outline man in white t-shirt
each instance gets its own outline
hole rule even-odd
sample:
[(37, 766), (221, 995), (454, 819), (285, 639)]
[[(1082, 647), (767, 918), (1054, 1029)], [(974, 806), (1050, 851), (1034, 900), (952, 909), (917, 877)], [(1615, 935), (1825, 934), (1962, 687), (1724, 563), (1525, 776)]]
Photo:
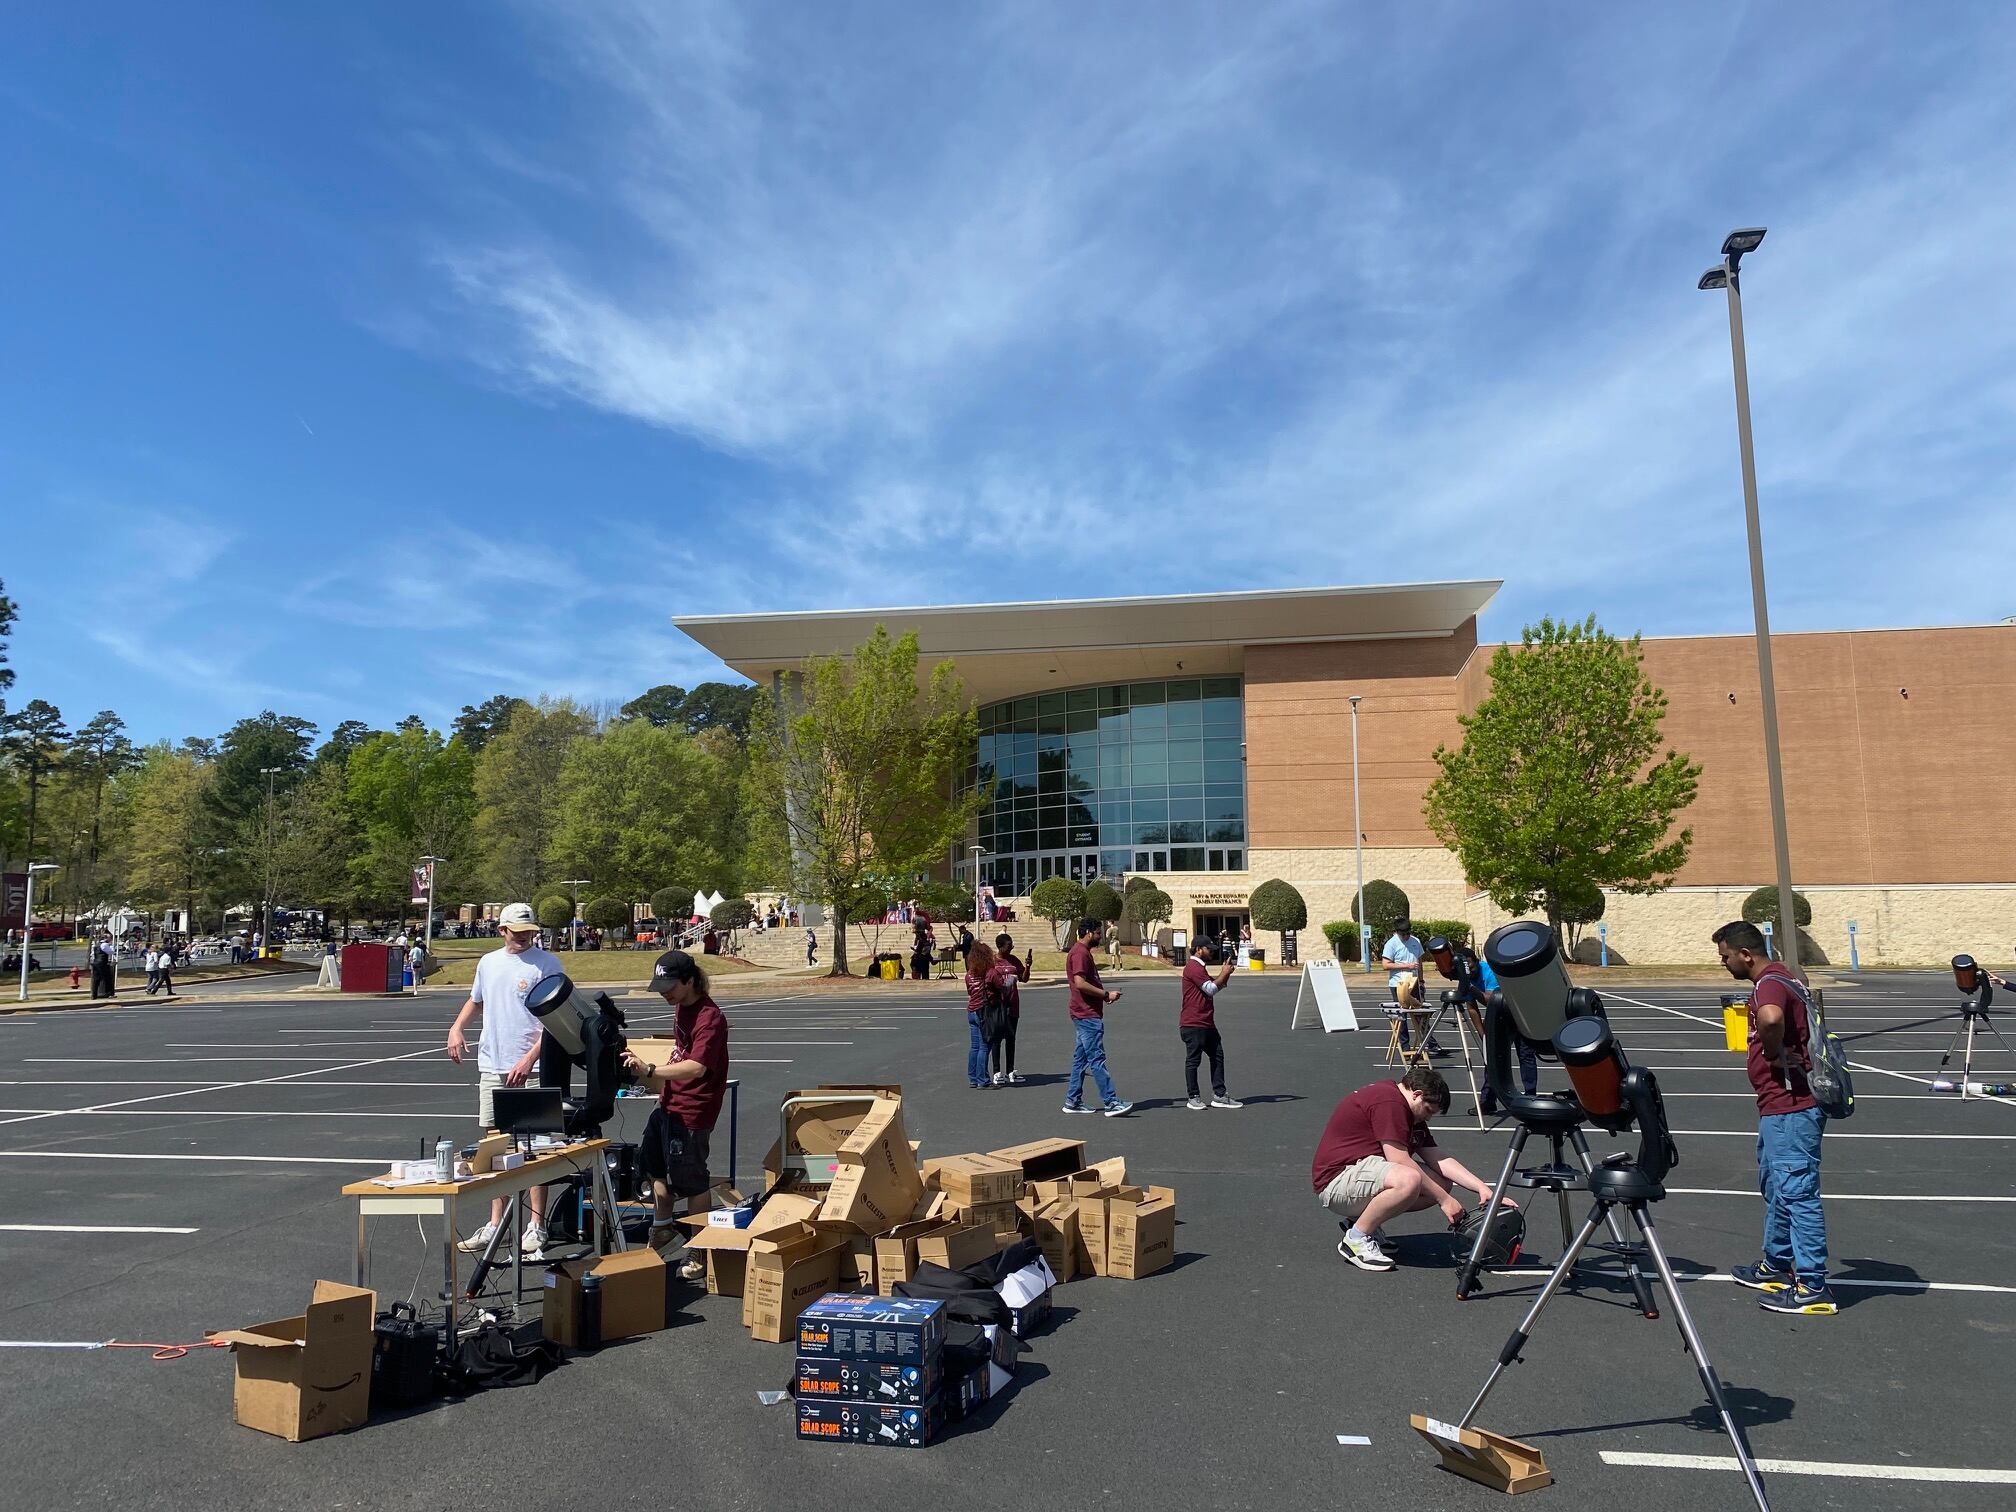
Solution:
[(1427, 1037), (1429, 1014), (1421, 1009), (1422, 991), (1421, 963), (1425, 954), (1424, 943), (1412, 933), (1411, 919), (1403, 916), (1394, 922), (1394, 931), (1382, 948), (1382, 961), (1389, 966), (1389, 987), (1404, 1014), (1402, 1036), (1403, 1048), (1410, 1047), (1414, 1038), (1422, 1038), (1424, 1054), (1440, 1054), (1440, 1047)]
[[(525, 997), (539, 980), (562, 971), (561, 962), (535, 944), (540, 929), (529, 904), (513, 903), (506, 907), (498, 919), (503, 945), (478, 961), (470, 994), (449, 1030), (445, 1049), (451, 1061), (460, 1064), (466, 1053), (465, 1027), (480, 1012), (484, 1020), (479, 1043), (479, 1119), (486, 1132), (494, 1127), (493, 1093), (499, 1086), (523, 1087), (539, 1066), (542, 1031), (537, 1019), (525, 1006)], [(545, 1239), (543, 1187), (530, 1191), (531, 1216), (520, 1240), (523, 1259), (542, 1259)], [(486, 1247), (505, 1217), (505, 1201), (493, 1200), (490, 1222), (460, 1245), (463, 1250), (476, 1253)]]

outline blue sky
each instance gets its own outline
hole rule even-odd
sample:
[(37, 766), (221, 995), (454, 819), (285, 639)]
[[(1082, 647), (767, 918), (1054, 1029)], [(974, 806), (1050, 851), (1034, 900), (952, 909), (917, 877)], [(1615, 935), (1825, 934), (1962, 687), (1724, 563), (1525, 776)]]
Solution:
[(0, 350), (0, 574), (21, 604), (13, 701), (47, 696), (76, 719), (113, 706), (141, 737), (213, 732), (265, 706), (318, 721), (447, 718), (496, 691), (607, 699), (720, 671), (668, 621), (671, 614), (1504, 576), (1487, 637), (1549, 612), (1662, 635), (1745, 630), (1748, 602), (1724, 307), (1694, 285), (1731, 226), (1771, 227), (1744, 281), (1775, 622), (1781, 629), (1975, 622), (2016, 614), (2011, 479), (2016, 476), (2016, 13), (2001, 5), (1883, 6), (680, 6), (640, 3), (32, 8), (14, 20), (0, 65)]

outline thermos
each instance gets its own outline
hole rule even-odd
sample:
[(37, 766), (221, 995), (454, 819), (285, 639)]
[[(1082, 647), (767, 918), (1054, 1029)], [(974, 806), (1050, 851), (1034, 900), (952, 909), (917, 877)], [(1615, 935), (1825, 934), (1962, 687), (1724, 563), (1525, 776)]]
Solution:
[(454, 1175), (455, 1147), (453, 1141), (443, 1138), (437, 1142), (434, 1152), (435, 1173), (437, 1181), (445, 1183), (453, 1181)]
[(591, 1271), (582, 1276), (580, 1292), (580, 1306), (579, 1347), (584, 1350), (598, 1349), (602, 1342), (602, 1277)]

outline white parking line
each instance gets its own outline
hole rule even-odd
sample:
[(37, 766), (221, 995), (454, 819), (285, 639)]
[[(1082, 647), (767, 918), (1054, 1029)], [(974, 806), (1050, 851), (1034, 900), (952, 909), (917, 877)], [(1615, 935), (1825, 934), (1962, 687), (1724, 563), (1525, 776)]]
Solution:
[[(1757, 1459), (1757, 1469), (1772, 1474), (1990, 1485), (2016, 1485), (2016, 1471), (1949, 1467), (1775, 1459)], [(1603, 1450), (1599, 1456), (1607, 1464), (1623, 1467), (1737, 1471), (1740, 1465), (1733, 1456), (1667, 1454)]]
[[(1828, 1286), (1858, 1289), (1915, 1292), (1943, 1292), (2016, 1295), (2016, 1286), (1970, 1283), (1932, 1282), (1920, 1280), (1884, 1280), (1849, 1278), (1829, 1275)], [(1733, 1283), (1735, 1278), (1728, 1273), (1705, 1273), (1680, 1271), (1676, 1273), (1679, 1280), (1692, 1282), (1697, 1281)]]
[(0, 1223), (0, 1231), (11, 1232), (100, 1234), (149, 1234), (188, 1235), (201, 1231), (193, 1227), (86, 1225)]
[[(1825, 1203), (1844, 1201), (1929, 1202), (1955, 1203), (2016, 1203), (2016, 1196), (1983, 1196), (1960, 1194), (1890, 1194), (1844, 1193), (1829, 1189), (1822, 1193)], [(1756, 1189), (1702, 1189), (1667, 1186), (1668, 1194), (1743, 1197), (1753, 1200), (1762, 1200)]]
[[(1907, 1140), (2016, 1141), (2016, 1134), (1848, 1132), (1830, 1128), (1824, 1137), (1827, 1142), (1843, 1139)], [(1676, 1128), (1669, 1131), (1677, 1137), (1735, 1137), (1755, 1140), (1758, 1136), (1756, 1129), (1722, 1130)], [(1452, 1123), (1436, 1129), (1436, 1136), (1450, 1132), (1485, 1134), (1503, 1133), (1503, 1129), (1489, 1128), (1479, 1129), (1473, 1125)], [(1731, 1094), (1743, 1097), (1749, 1094)]]
[(211, 1090), (220, 1091), (282, 1083), (322, 1074), (326, 1071), (351, 1070), (401, 1060), (409, 1060), (434, 1051), (416, 1051), (403, 1055), (339, 1063), (314, 1070), (290, 1073), (267, 1078), (245, 1080), (208, 1087), (191, 1087), (178, 1092), (170, 1092), (97, 1104), (87, 1108), (38, 1112), (30, 1115), (0, 1119), (0, 1124), (16, 1124), (62, 1116), (66, 1113), (93, 1111), (103, 1108), (120, 1108), (192, 1095)]
[(85, 1159), (89, 1160), (246, 1163), (295, 1165), (331, 1165), (366, 1166), (384, 1169), (388, 1163), (386, 1157), (356, 1158), (257, 1155), (232, 1155), (181, 1153), (173, 1154), (150, 1154), (62, 1151), (0, 1151), (0, 1159)]
[(447, 1111), (409, 1112), (352, 1111), (348, 1110), (250, 1110), (172, 1109), (149, 1107), (64, 1110), (48, 1110), (0, 1108), (0, 1113), (51, 1112), (53, 1116), (73, 1117), (88, 1116), (170, 1117), (175, 1116), (210, 1118), (246, 1117), (261, 1118), (310, 1118), (320, 1120), (340, 1118), (420, 1118), (436, 1120), (459, 1117), (466, 1113), (466, 1107)]

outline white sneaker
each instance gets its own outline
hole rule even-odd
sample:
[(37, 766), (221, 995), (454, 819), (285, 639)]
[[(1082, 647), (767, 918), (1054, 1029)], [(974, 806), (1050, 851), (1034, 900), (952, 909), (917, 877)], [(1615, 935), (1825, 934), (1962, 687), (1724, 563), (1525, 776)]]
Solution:
[(1188, 1110), (1197, 1111), (1206, 1110), (1210, 1105), (1200, 1096), (1190, 1096), (1185, 1105)]
[(1238, 1109), (1243, 1107), (1243, 1103), (1238, 1100), (1225, 1096), (1214, 1095), (1210, 1102), (1209, 1107), (1223, 1109)]
[(1339, 1254), (1357, 1267), (1370, 1271), (1390, 1271), (1396, 1269), (1396, 1262), (1384, 1252), (1376, 1238), (1368, 1237), (1361, 1241), (1354, 1242), (1348, 1232), (1338, 1245)]
[(498, 1229), (496, 1222), (487, 1222), (469, 1237), (460, 1241), (457, 1247), (463, 1253), (481, 1253), (488, 1245)]
[(1004, 1086), (1008, 1084), (1008, 1078), (1005, 1072), (997, 1072), (992, 1074), (992, 1084), (995, 1086)]
[(1012, 1085), (1021, 1085), (1025, 1084), (1025, 1078), (1018, 1072), (1009, 1072), (1007, 1080)]
[(521, 1250), (523, 1259), (530, 1261), (537, 1261), (542, 1259), (547, 1236), (543, 1228), (528, 1224), (521, 1237)]

